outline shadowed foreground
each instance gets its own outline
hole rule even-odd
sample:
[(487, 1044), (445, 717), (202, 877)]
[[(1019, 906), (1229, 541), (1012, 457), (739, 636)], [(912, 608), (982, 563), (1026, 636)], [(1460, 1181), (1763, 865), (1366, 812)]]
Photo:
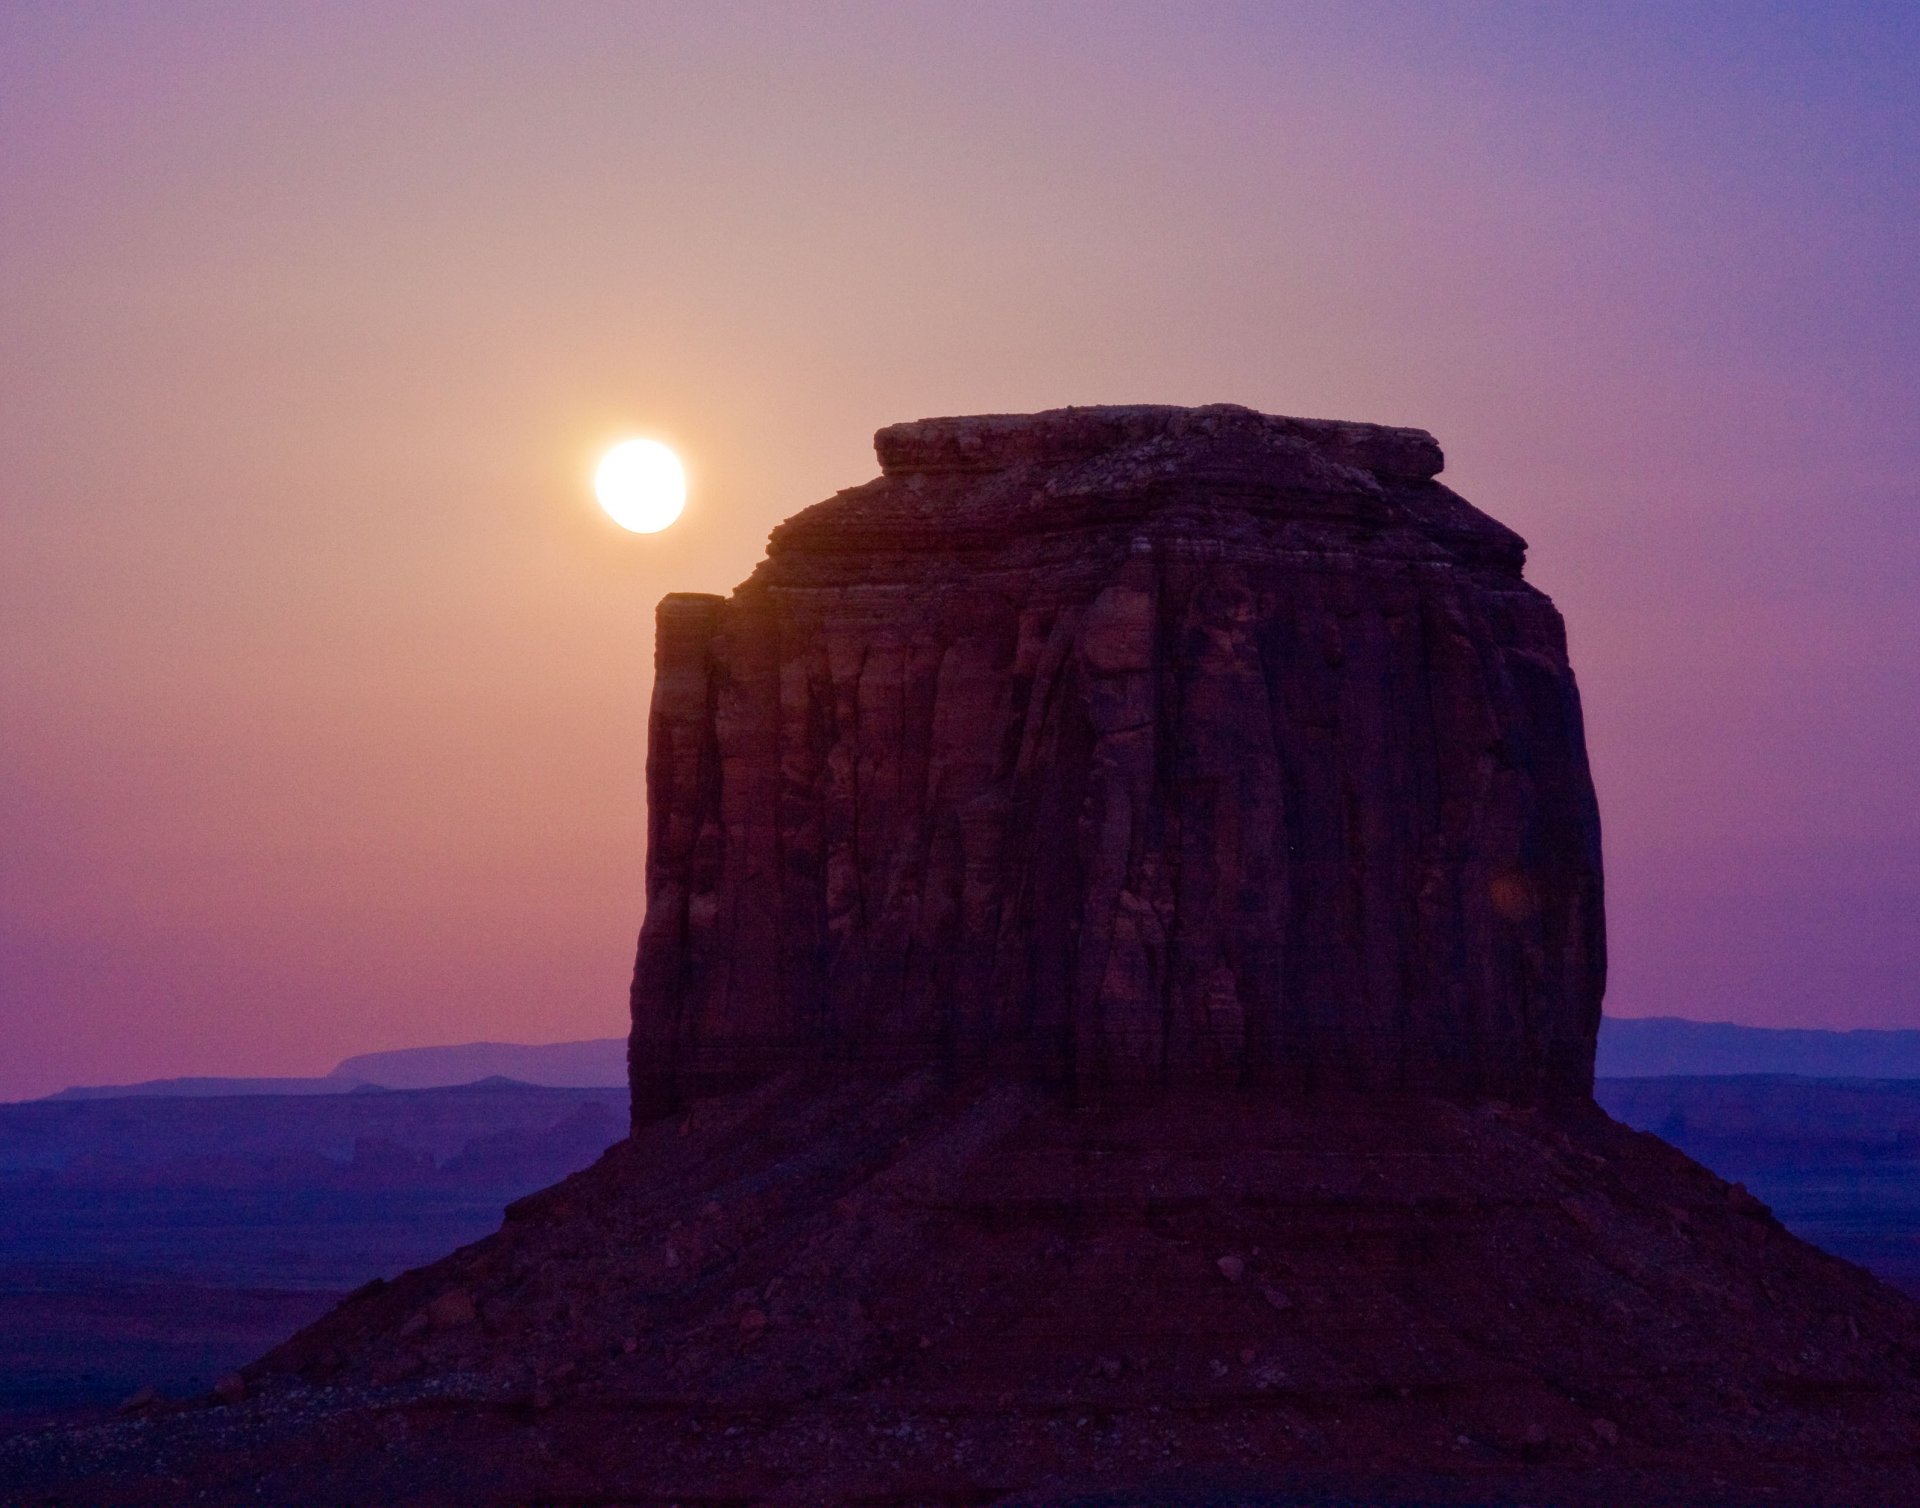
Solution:
[(147, 1386), (173, 1396), (198, 1393), (313, 1320), (370, 1277), (395, 1275), (496, 1229), (507, 1203), (587, 1165), (627, 1126), (625, 1092), (492, 1082), (447, 1089), (330, 1094), (77, 1096), (0, 1107), (0, 1433), (114, 1405)]
[(1519, 1110), (1422, 1100), (1285, 1104), (1226, 1093), (1086, 1110), (1020, 1087), (950, 1088), (926, 1074), (883, 1082), (786, 1078), (651, 1124), (587, 1171), (514, 1207), (501, 1233), (395, 1282), (371, 1287), (250, 1369), (246, 1394), (0, 1446), (0, 1474), (26, 1502), (577, 1503), (1057, 1503), (1107, 1491), (1115, 1502), (1366, 1500), (1565, 1503), (1910, 1502), (1920, 1495), (1920, 1309), (1870, 1276), (1787, 1235), (1759, 1204), (1658, 1141), (1585, 1108)]

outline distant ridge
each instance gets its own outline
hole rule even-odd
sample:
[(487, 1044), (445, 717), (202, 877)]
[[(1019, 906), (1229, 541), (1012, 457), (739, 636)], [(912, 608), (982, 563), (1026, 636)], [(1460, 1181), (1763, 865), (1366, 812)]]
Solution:
[(1596, 1076), (1602, 1078), (1781, 1074), (1812, 1078), (1920, 1078), (1920, 1030), (1864, 1030), (1776, 1029), (1671, 1017), (1626, 1018), (1610, 1017), (1603, 1020), (1598, 1041)]
[(387, 1089), (428, 1089), (469, 1085), (484, 1081), (503, 1081), (547, 1088), (624, 1088), (626, 1084), (626, 1040), (620, 1037), (549, 1044), (475, 1043), (402, 1049), (349, 1056), (324, 1077), (235, 1077), (201, 1076), (161, 1079), (121, 1085), (72, 1086), (44, 1098), (63, 1101), (156, 1097), (199, 1098), (269, 1095), (330, 1095)]
[(365, 1082), (396, 1089), (445, 1087), (497, 1076), (543, 1087), (622, 1087), (627, 1083), (626, 1038), (617, 1037), (537, 1045), (491, 1042), (413, 1048), (363, 1054), (346, 1058), (332, 1071), (331, 1079)]
[[(1806, 1028), (1769, 1028), (1668, 1017), (1628, 1018), (1604, 1017), (1599, 1033), (1596, 1072), (1598, 1077), (1716, 1076), (1754, 1074), (1788, 1074), (1814, 1078), (1920, 1078), (1920, 1030), (1829, 1030)], [(287, 1080), (262, 1082), (329, 1084), (345, 1079), (394, 1088), (425, 1088), (459, 1084), (494, 1075), (550, 1087), (615, 1087), (626, 1084), (626, 1039), (615, 1037), (542, 1045), (485, 1042), (362, 1054), (342, 1060), (328, 1080)]]
[(169, 1097), (192, 1098), (269, 1095), (291, 1095), (338, 1094), (379, 1087), (347, 1077), (240, 1077), (198, 1076), (151, 1080), (121, 1085), (70, 1086), (44, 1098), (51, 1100), (66, 1101), (109, 1099)]
[[(1766, 1028), (1672, 1017), (1604, 1018), (1598, 1035), (1597, 1078), (1704, 1077), (1783, 1073), (1807, 1078), (1920, 1079), (1920, 1030), (1834, 1030)], [(544, 1087), (616, 1088), (626, 1085), (626, 1039), (614, 1037), (549, 1044), (484, 1042), (392, 1050), (348, 1056), (325, 1077), (186, 1077), (120, 1085), (70, 1087), (47, 1098), (73, 1100), (125, 1097), (335, 1094), (362, 1089), (415, 1089), (448, 1087), (496, 1077)]]

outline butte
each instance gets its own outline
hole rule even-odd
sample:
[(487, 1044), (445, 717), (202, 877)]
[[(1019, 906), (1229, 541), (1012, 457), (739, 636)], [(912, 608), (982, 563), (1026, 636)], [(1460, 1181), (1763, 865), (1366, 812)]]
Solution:
[(590, 1169), (511, 1208), (499, 1234), (355, 1297), (249, 1369), (244, 1388), (169, 1416), (44, 1443), (13, 1464), (28, 1501), (716, 1504), (1887, 1503), (1920, 1501), (1920, 1309), (1862, 1272), (1791, 1237), (1754, 1198), (1596, 1108), (1590, 1088), (1605, 970), (1599, 818), (1560, 616), (1523, 578), (1524, 541), (1440, 484), (1441, 450), (1424, 431), (1275, 417), (1223, 406), (1089, 408), (903, 423), (876, 436), (882, 474), (783, 523), (756, 572), (729, 597), (671, 595), (660, 606), (648, 762), (647, 906), (633, 988), (633, 1134)]

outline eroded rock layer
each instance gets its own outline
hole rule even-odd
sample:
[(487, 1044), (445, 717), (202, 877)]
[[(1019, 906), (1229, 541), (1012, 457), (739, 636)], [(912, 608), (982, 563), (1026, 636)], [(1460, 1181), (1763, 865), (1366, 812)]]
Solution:
[(1522, 580), (1523, 540), (1439, 484), (1440, 448), (1422, 431), (1281, 418), (1216, 406), (1076, 409), (899, 424), (875, 437), (883, 475), (801, 513), (774, 532), (766, 561), (729, 597), (671, 595), (660, 605), (650, 746), (648, 905), (633, 994), (636, 1115), (709, 1087), (804, 1062), (959, 1066), (1083, 1088), (1219, 1083), (1537, 1099), (1588, 1093), (1604, 972), (1598, 821), (1562, 624), (1549, 599)]

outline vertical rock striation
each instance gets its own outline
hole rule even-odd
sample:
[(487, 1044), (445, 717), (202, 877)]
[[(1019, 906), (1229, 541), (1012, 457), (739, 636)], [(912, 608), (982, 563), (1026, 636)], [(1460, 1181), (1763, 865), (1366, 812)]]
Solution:
[(767, 558), (730, 597), (671, 595), (660, 604), (649, 760), (648, 904), (633, 989), (632, 1071), (638, 1117), (693, 1093), (799, 1063), (952, 1066), (1095, 1091), (1219, 1084), (1536, 1099), (1587, 1095), (1605, 971), (1598, 818), (1560, 616), (1521, 576), (1525, 542), (1438, 483), (1440, 448), (1421, 430), (1283, 418), (1220, 406), (1073, 409), (896, 424), (875, 437), (883, 474), (801, 513), (774, 531)]

